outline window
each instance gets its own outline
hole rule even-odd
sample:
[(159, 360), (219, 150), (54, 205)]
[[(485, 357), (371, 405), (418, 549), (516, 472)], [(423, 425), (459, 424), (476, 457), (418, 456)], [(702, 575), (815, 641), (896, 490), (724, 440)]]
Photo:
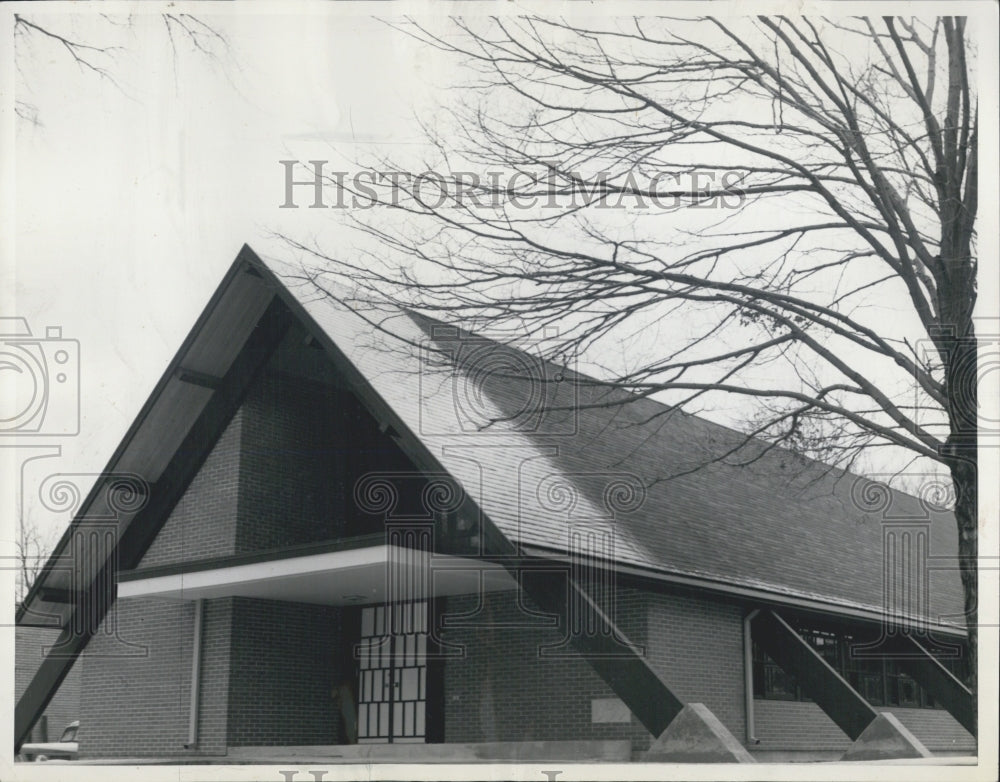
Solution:
[(928, 705), (923, 702), (926, 698), (922, 690), (913, 679), (900, 671), (898, 666), (892, 661), (885, 661), (886, 700), (888, 705), (908, 707), (918, 707)]
[(820, 656), (832, 667), (837, 670), (842, 670), (841, 649), (842, 645), (840, 636), (832, 632), (813, 629), (808, 629), (798, 631)]
[[(931, 697), (893, 661), (874, 656), (852, 654), (852, 647), (862, 642), (853, 634), (840, 629), (808, 627), (798, 627), (797, 631), (810, 646), (856, 690), (873, 706), (886, 706), (938, 708)], [(755, 697), (770, 700), (809, 701), (793, 677), (783, 671), (755, 642), (753, 648), (753, 684)], [(968, 681), (968, 661), (966, 655), (945, 657), (940, 660), (959, 680)]]
[(768, 657), (758, 645), (754, 643), (753, 647), (754, 667), (754, 691), (757, 697), (780, 700), (800, 700), (800, 694), (793, 678), (787, 674)]
[(79, 721), (75, 721), (67, 725), (58, 742), (71, 742), (75, 741), (79, 726)]
[(852, 648), (857, 642), (852, 635), (844, 634), (843, 639), (845, 666), (841, 673), (851, 686), (857, 691), (871, 704), (875, 706), (882, 706), (886, 705), (884, 660), (876, 657), (858, 655), (852, 653)]

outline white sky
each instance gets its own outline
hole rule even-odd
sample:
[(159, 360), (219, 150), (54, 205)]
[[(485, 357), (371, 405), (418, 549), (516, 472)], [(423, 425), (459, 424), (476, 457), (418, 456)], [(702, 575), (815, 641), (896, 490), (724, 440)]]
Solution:
[[(177, 40), (178, 57), (172, 57), (157, 3), (136, 4), (131, 29), (120, 29), (91, 13), (67, 15), (63, 6), (36, 3), (16, 10), (54, 30), (94, 43), (115, 43), (124, 47), (107, 67), (119, 86), (76, 68), (59, 44), (33, 36), (18, 54), (19, 75), (6, 66), (6, 88), (37, 109), (40, 126), (14, 120), (5, 100), (6, 203), (3, 257), (2, 314), (26, 318), (36, 335), (53, 325), (80, 344), (81, 423), (79, 436), (46, 440), (62, 453), (29, 465), (29, 472), (95, 473), (100, 471), (244, 241), (263, 254), (283, 254), (281, 246), (266, 237), (274, 229), (305, 239), (320, 237), (326, 247), (349, 247), (353, 238), (337, 231), (328, 211), (277, 209), (284, 195), (280, 159), (328, 159), (332, 168), (372, 149), (413, 154), (421, 136), (411, 116), (433, 117), (434, 101), (449, 99), (444, 88), (459, 78), (453, 63), (366, 15), (388, 12), (388, 6), (248, 3), (189, 8), (229, 37), (233, 56), (219, 65), (192, 53), (186, 41)], [(69, 516), (42, 512), (29, 489), (21, 499), (45, 529), (61, 530)], [(5, 491), (23, 491), (14, 466), (5, 470)], [(498, 6), (488, 3), (462, 7), (479, 14), (494, 11)], [(428, 4), (411, 4), (393, 11), (427, 12)], [(547, 5), (551, 13), (572, 12), (570, 4)], [(111, 13), (129, 10), (129, 5), (100, 4)], [(524, 7), (504, 4), (507, 13)]]
[[(137, 15), (125, 35), (100, 18), (51, 16), (28, 9), (31, 19), (80, 40), (128, 45), (108, 67), (119, 86), (78, 69), (58, 44), (35, 36), (23, 50), (17, 96), (38, 108), (39, 127), (20, 120), (16, 127), (16, 207), (14, 263), (5, 265), (5, 291), (14, 301), (11, 313), (26, 319), (36, 337), (52, 325), (80, 344), (81, 423), (79, 437), (45, 439), (62, 447), (61, 456), (32, 465), (46, 472), (99, 472), (244, 242), (263, 253), (282, 248), (267, 238), (270, 229), (326, 238), (327, 246), (338, 243), (328, 212), (277, 209), (283, 198), (283, 170), (277, 160), (322, 158), (345, 164), (355, 153), (351, 139), (384, 147), (414, 143), (418, 137), (408, 122), (413, 109), (428, 98), (427, 80), (441, 80), (425, 54), (413, 53), (411, 41), (363, 14), (201, 16), (229, 38), (233, 56), (219, 64), (193, 54), (180, 38), (175, 61), (159, 15)], [(69, 518), (47, 513), (25, 495), (25, 512), (35, 508), (39, 524), (60, 529)]]

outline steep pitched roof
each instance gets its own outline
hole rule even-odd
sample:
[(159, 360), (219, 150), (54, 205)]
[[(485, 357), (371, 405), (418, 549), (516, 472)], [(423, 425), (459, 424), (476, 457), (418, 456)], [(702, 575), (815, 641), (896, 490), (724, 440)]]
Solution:
[[(541, 360), (528, 351), (465, 332), (414, 312), (372, 311), (363, 326), (350, 312), (327, 299), (306, 299), (303, 307), (371, 383), (373, 388), (464, 488), (509, 539), (541, 551), (579, 551), (581, 536), (592, 530), (593, 556), (613, 558), (618, 566), (686, 578), (697, 584), (737, 587), (780, 600), (795, 597), (878, 615), (889, 605), (932, 621), (961, 625), (962, 592), (955, 559), (957, 540), (954, 516), (929, 501), (891, 490), (876, 482), (761, 444), (740, 452), (738, 462), (758, 456), (746, 466), (713, 460), (745, 440), (743, 434), (652, 400), (612, 390), (580, 374)], [(903, 575), (900, 556), (905, 547), (916, 564), (919, 535), (926, 534), (928, 571)], [(926, 585), (927, 593), (916, 600), (903, 594)], [(894, 566), (894, 578), (883, 577)]]
[[(784, 601), (798, 600), (875, 616), (884, 610), (885, 541), (926, 532), (932, 568), (926, 574), (930, 601), (914, 606), (928, 621), (961, 626), (962, 590), (953, 558), (957, 549), (954, 518), (916, 498), (882, 488), (775, 448), (744, 468), (711, 460), (740, 440), (743, 435), (649, 399), (633, 400), (622, 392), (610, 393), (579, 374), (538, 359), (527, 350), (478, 337), (410, 311), (387, 308), (356, 312), (318, 291), (290, 266), (260, 259), (246, 246), (108, 466), (108, 472), (135, 472), (152, 484), (212, 392), (209, 387), (174, 382), (186, 371), (217, 377), (225, 372), (274, 292), (296, 313), (380, 417), (452, 475), (505, 537), (529, 553), (566, 552), (587, 544), (590, 552), (627, 570)], [(35, 612), (45, 611), (44, 588), (58, 586), (59, 567), (49, 567), (29, 597)], [(68, 533), (49, 564), (68, 556)], [(891, 599), (915, 583), (895, 579)], [(97, 486), (82, 511), (102, 500)], [(240, 276), (236, 270), (247, 263), (257, 274)]]

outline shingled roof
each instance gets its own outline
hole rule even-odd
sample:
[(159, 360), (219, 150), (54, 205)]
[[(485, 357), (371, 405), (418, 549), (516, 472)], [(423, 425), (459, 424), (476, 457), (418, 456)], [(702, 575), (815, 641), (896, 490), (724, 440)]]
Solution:
[[(260, 259), (246, 246), (107, 467), (108, 473), (137, 473), (151, 484), (212, 394), (209, 388), (182, 389), (176, 381), (183, 368), (221, 376), (275, 293), (279, 296), (346, 374), (362, 398), (403, 440), (419, 447), (462, 484), (466, 493), (511, 543), (527, 554), (556, 555), (572, 549), (592, 531), (603, 547), (594, 553), (624, 571), (785, 603), (806, 601), (811, 605), (875, 617), (886, 609), (884, 544), (892, 535), (929, 536), (928, 600), (914, 606), (927, 622), (961, 632), (962, 590), (954, 559), (957, 549), (954, 515), (929, 503), (776, 448), (743, 466), (713, 460), (744, 439), (740, 433), (649, 399), (609, 390), (582, 374), (537, 358), (528, 347), (500, 344), (408, 310), (386, 307), (356, 311), (321, 293), (293, 267)], [(37, 615), (57, 607), (44, 601), (43, 587), (57, 588), (60, 558), (68, 556), (68, 533), (28, 599)], [(97, 486), (81, 512), (102, 499)], [(237, 271), (250, 265), (254, 281)], [(888, 580), (907, 590), (915, 583)]]
[[(530, 552), (567, 552), (587, 531), (612, 532), (613, 551), (594, 551), (614, 559), (616, 566), (708, 586), (727, 586), (780, 601), (795, 598), (877, 616), (889, 606), (936, 624), (962, 626), (962, 589), (956, 565), (957, 538), (954, 514), (935, 505), (932, 490), (923, 499), (889, 489), (882, 484), (759, 442), (720, 462), (717, 458), (747, 440), (741, 433), (650, 399), (636, 397), (538, 357), (531, 349), (497, 342), (414, 312), (384, 308), (356, 314), (306, 285), (294, 290), (306, 312), (361, 373), (414, 437), (453, 475), (506, 537)], [(917, 542), (926, 533), (928, 571), (903, 577), (900, 553)], [(887, 562), (898, 570), (894, 578), (885, 579)]]

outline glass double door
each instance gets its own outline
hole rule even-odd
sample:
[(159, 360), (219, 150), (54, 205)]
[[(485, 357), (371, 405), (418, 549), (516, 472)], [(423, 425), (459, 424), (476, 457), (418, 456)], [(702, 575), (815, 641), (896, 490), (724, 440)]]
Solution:
[(424, 742), (426, 737), (428, 607), (426, 600), (362, 607), (359, 652), (358, 708), (358, 743)]

